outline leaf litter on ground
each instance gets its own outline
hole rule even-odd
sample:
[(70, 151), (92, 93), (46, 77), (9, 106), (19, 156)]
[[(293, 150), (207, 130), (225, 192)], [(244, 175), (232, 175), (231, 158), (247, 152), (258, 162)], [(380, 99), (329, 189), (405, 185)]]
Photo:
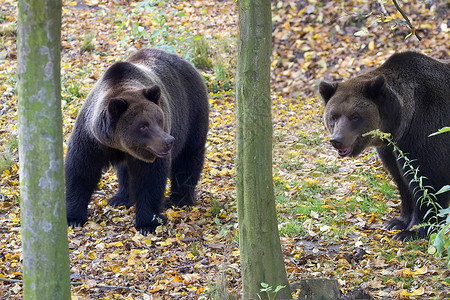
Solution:
[[(317, 96), (317, 86), (320, 80), (342, 80), (380, 64), (393, 52), (415, 49), (437, 58), (448, 58), (448, 13), (445, 1), (419, 1), (402, 4), (423, 38), (419, 44), (414, 37), (403, 40), (409, 32), (393, 6), (383, 1), (388, 15), (380, 16), (380, 1), (300, 1), (272, 1), (273, 19), (272, 96), (273, 104), (273, 155), (275, 195), (285, 264), (291, 282), (310, 277), (337, 278), (344, 293), (360, 286), (375, 298), (424, 299), (449, 297), (449, 270), (443, 269), (444, 261), (428, 254), (426, 241), (401, 242), (390, 240), (394, 233), (383, 230), (383, 222), (399, 212), (399, 195), (372, 149), (357, 159), (340, 159), (329, 144), (321, 119), (322, 105)], [(235, 168), (235, 101), (233, 91), (226, 88), (227, 82), (232, 87), (237, 55), (237, 3), (233, 1), (175, 1), (80, 0), (63, 2), (63, 13), (61, 65), (64, 131), (66, 142), (81, 105), (95, 82), (109, 65), (142, 47), (156, 46), (179, 54), (194, 62), (196, 52), (191, 49), (200, 37), (208, 42), (213, 68), (201, 69), (210, 90), (210, 127), (204, 171), (198, 190), (198, 206), (166, 209), (167, 225), (158, 227), (155, 235), (143, 236), (134, 230), (134, 208), (111, 208), (104, 201), (118, 189), (114, 170), (106, 170), (89, 207), (89, 222), (82, 228), (68, 229), (71, 273), (73, 299), (189, 299), (218, 298), (223, 289), (238, 297), (241, 289), (234, 176)], [(0, 280), (0, 298), (21, 298), (22, 286), (18, 280), (22, 279), (17, 141), (16, 47), (17, 2), (5, 0), (0, 9), (1, 28), (0, 65), (1, 82), (0, 119), (1, 184), (0, 196), (0, 277), (9, 281)]]

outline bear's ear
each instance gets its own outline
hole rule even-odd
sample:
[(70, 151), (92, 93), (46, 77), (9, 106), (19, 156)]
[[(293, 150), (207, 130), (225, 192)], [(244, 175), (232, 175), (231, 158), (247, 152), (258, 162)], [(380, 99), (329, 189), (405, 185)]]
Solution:
[(384, 76), (380, 74), (375, 78), (369, 81), (365, 84), (364, 91), (366, 97), (370, 99), (376, 99), (383, 92), (385, 83), (385, 78)]
[(114, 98), (115, 99), (111, 99), (108, 105), (108, 111), (111, 116), (115, 119), (118, 118), (125, 112), (128, 107), (128, 103), (127, 101), (122, 99)]
[(161, 94), (160, 87), (155, 85), (149, 88), (145, 88), (143, 91), (144, 96), (149, 100), (159, 105), (159, 101)]
[(319, 92), (324, 103), (327, 104), (327, 103), (337, 90), (338, 83), (330, 83), (323, 81), (319, 83)]

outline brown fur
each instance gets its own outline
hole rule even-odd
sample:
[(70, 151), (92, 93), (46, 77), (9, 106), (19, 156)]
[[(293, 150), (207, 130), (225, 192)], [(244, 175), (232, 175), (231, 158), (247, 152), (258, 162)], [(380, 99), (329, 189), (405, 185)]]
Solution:
[[(357, 156), (368, 147), (375, 146), (384, 165), (393, 177), (399, 189), (402, 202), (402, 210), (400, 216), (389, 221), (386, 227), (401, 230), (395, 237), (401, 240), (428, 235), (426, 227), (416, 230), (412, 227), (425, 221), (436, 222), (436, 218), (430, 219), (432, 215), (425, 216), (430, 207), (427, 203), (422, 203), (417, 192), (417, 186), (403, 161), (389, 144), (373, 137), (362, 135), (376, 128), (391, 134), (394, 142), (413, 162), (413, 166), (420, 171), (420, 175), (425, 177), (424, 184), (433, 187), (436, 191), (446, 184), (450, 184), (450, 157), (447, 151), (450, 147), (450, 134), (444, 134), (434, 137), (427, 137), (432, 133), (450, 124), (450, 65), (415, 52), (404, 52), (392, 56), (382, 66), (344, 82), (334, 83), (320, 82), (319, 90), (325, 104), (324, 115), (324, 122), (331, 135), (330, 142), (338, 151), (341, 156)], [(441, 207), (446, 208), (450, 198), (449, 193), (437, 195), (436, 201)]]
[(195, 189), (202, 170), (208, 126), (209, 105), (207, 92), (202, 77), (192, 65), (178, 56), (154, 49), (142, 49), (125, 61), (113, 64), (98, 81), (88, 96), (79, 114), (69, 141), (65, 164), (67, 217), (69, 226), (81, 226), (87, 221), (87, 210), (90, 198), (100, 178), (102, 169), (112, 165), (116, 167), (119, 181), (119, 191), (107, 202), (114, 206), (136, 206), (136, 228), (143, 233), (153, 232), (163, 218), (160, 214), (166, 189), (167, 179), (171, 178), (171, 194), (167, 205), (183, 206), (195, 204)]

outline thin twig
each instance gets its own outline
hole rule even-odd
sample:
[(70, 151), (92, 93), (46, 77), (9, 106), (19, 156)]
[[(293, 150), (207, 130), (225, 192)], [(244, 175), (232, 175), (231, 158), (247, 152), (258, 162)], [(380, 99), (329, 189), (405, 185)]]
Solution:
[(411, 31), (411, 33), (415, 35), (420, 42), (421, 40), (421, 38), (416, 31), (414, 27), (410, 21), (408, 17), (404, 11), (399, 5), (396, 0), (392, 0), (395, 6), (400, 13), (403, 17)]
[(101, 284), (97, 284), (95, 287), (101, 288), (118, 289), (124, 289), (141, 293), (144, 293), (151, 296), (152, 294), (143, 290), (138, 289), (133, 287), (122, 286), (106, 285)]
[(388, 13), (381, 0), (377, 0), (377, 1), (381, 8), (382, 13), (387, 16), (388, 14)]
[(0, 277), (0, 281), (2, 281), (14, 283), (22, 283), (22, 280), (13, 279), (3, 278), (5, 277)]
[(197, 262), (192, 263), (187, 265), (185, 265), (178, 267), (173, 268), (173, 270), (179, 270), (186, 269), (192, 267), (193, 267), (198, 264), (203, 264), (204, 262), (208, 262), (208, 258), (203, 258), (203, 259)]
[[(107, 285), (101, 284), (97, 284), (93, 287), (95, 288), (99, 288), (116, 289), (124, 289), (141, 293), (146, 293), (144, 294), (152, 295), (152, 294), (143, 290), (138, 289), (133, 287), (121, 286)], [(0, 281), (3, 281), (13, 283), (23, 283), (23, 280), (11, 279), (0, 277)], [(81, 285), (85, 284), (85, 282), (70, 282), (71, 285)]]

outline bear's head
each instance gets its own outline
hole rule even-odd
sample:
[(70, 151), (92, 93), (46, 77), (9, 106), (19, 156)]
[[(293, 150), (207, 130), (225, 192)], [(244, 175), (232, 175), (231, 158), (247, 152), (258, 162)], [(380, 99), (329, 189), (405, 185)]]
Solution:
[(158, 157), (164, 157), (169, 154), (175, 139), (164, 130), (165, 122), (163, 111), (160, 106), (160, 100), (161, 94), (159, 86), (153, 86), (149, 88), (128, 90), (123, 91), (110, 99), (107, 105), (107, 111), (110, 126), (113, 128), (112, 136), (113, 134), (114, 147), (127, 153), (145, 162), (152, 162)]
[(330, 140), (333, 147), (337, 149), (340, 156), (357, 156), (366, 148), (372, 146), (381, 146), (382, 142), (377, 138), (370, 136), (363, 136), (363, 134), (376, 129), (382, 129), (382, 117), (380, 114), (380, 105), (384, 101), (386, 91), (384, 75), (378, 75), (377, 77), (369, 79), (366, 77), (357, 77), (344, 82), (334, 83), (329, 83), (322, 81), (319, 86), (319, 91), (322, 99), (325, 105), (323, 116), (325, 125), (331, 135)]

